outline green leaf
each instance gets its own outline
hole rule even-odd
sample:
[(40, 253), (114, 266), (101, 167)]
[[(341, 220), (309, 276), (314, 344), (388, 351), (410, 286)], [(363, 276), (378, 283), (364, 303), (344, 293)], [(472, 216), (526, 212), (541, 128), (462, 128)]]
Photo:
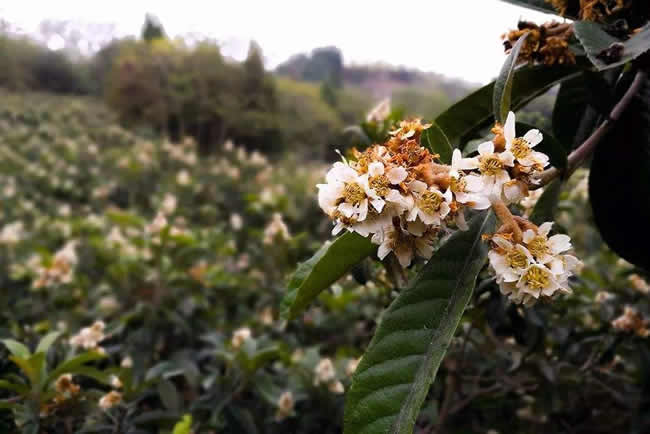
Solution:
[(555, 179), (544, 188), (544, 191), (537, 201), (529, 218), (530, 221), (537, 225), (540, 225), (545, 222), (554, 221), (554, 217), (558, 202), (562, 184), (559, 179)]
[(492, 211), (478, 213), (470, 222), (468, 231), (459, 231), (453, 234), (426, 265), (411, 285), (398, 296), (383, 315), (375, 334), (353, 377), (352, 384), (347, 396), (344, 421), (344, 433), (349, 434), (391, 433), (410, 434), (421, 406), (472, 293), (477, 276), (486, 261), (488, 246), (481, 238), (482, 234), (495, 231), (495, 219)]
[(494, 84), (493, 99), (493, 108), (495, 120), (503, 124), (505, 121), (511, 106), (511, 99), (514, 74), (514, 70), (516, 66), (519, 53), (529, 33), (524, 33), (513, 46), (503, 65), (499, 75)]
[(431, 127), (424, 131), (422, 142), (432, 153), (440, 155), (440, 160), (446, 164), (450, 164), (452, 156), (453, 150), (452, 146), (442, 129), (433, 121)]
[(34, 353), (46, 353), (54, 342), (61, 336), (61, 332), (50, 332), (42, 338), (37, 347)]
[[(456, 103), (436, 118), (435, 122), (444, 132), (452, 146), (460, 147), (459, 145), (472, 138), (479, 130), (488, 126), (493, 122), (492, 98), (494, 91), (494, 81), (469, 95)], [(546, 91), (554, 85), (578, 76), (581, 71), (579, 67), (572, 65), (559, 65), (551, 66), (539, 65), (537, 66), (526, 66), (519, 68), (515, 71), (515, 77), (512, 88), (511, 103), (511, 109), (515, 111)]]
[(288, 284), (288, 290), (282, 302), (282, 318), (293, 319), (324, 290), (346, 273), (350, 268), (374, 252), (376, 248), (369, 240), (356, 233), (347, 232), (332, 242), (328, 242), (324, 245), (307, 261), (299, 264)]
[(603, 70), (622, 65), (636, 58), (650, 49), (650, 25), (647, 25), (629, 39), (624, 42), (610, 35), (602, 29), (600, 25), (594, 22), (588, 21), (578, 21), (574, 23), (574, 30), (577, 37), (584, 48), (590, 61), (595, 65), (598, 70)]
[(36, 386), (40, 385), (45, 364), (45, 353), (37, 353), (26, 358), (15, 356), (10, 356), (9, 359), (19, 366), (24, 375), (28, 378), (32, 386)]
[(11, 339), (5, 339), (1, 341), (5, 345), (12, 355), (22, 358), (27, 358), (31, 356), (31, 353), (27, 346), (15, 340)]
[(52, 381), (57, 379), (61, 375), (68, 373), (74, 374), (78, 372), (80, 368), (83, 368), (83, 365), (89, 362), (105, 358), (107, 356), (95, 351), (86, 352), (65, 361), (58, 365), (47, 377), (45, 384), (48, 384)]
[(29, 393), (29, 388), (23, 384), (19, 384), (10, 382), (5, 380), (0, 380), (0, 389), (3, 389), (12, 391), (17, 393), (21, 395), (25, 395)]
[(565, 169), (568, 163), (567, 158), (567, 154), (565, 146), (558, 141), (552, 134), (539, 128), (529, 124), (518, 122), (516, 124), (516, 130), (519, 136), (523, 136), (528, 130), (537, 129), (543, 134), (543, 141), (534, 148), (537, 151), (542, 152), (549, 156), (550, 165), (561, 170)]
[(171, 381), (167, 380), (162, 380), (158, 385), (158, 392), (162, 402), (165, 407), (169, 410), (176, 412), (180, 411), (182, 405), (182, 401), (175, 386)]
[[(545, 0), (502, 0), (502, 1), (519, 6), (539, 11), (539, 12), (548, 13), (552, 14), (559, 15), (559, 12), (553, 7), (549, 1)], [(569, 7), (565, 13), (564, 17), (572, 19), (577, 19), (577, 10), (573, 10), (576, 8)]]
[(650, 256), (647, 249), (650, 244), (650, 232), (644, 227), (650, 219), (650, 150), (650, 82), (647, 77), (640, 90), (607, 137), (598, 144), (595, 150), (589, 177), (589, 195), (595, 223), (602, 237), (612, 250), (629, 262), (650, 271)]
[(174, 427), (172, 434), (190, 434), (191, 427), (192, 423), (192, 416), (189, 414), (187, 414), (183, 416), (182, 420), (177, 423)]

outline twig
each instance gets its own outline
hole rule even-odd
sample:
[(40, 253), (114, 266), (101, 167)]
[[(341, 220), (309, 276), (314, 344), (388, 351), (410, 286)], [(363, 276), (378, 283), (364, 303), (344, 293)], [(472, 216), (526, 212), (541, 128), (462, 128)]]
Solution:
[[(627, 108), (643, 84), (646, 74), (644, 71), (638, 71), (631, 85), (621, 99), (612, 110), (609, 116), (583, 143), (568, 156), (568, 163), (564, 173), (568, 177), (591, 155), (597, 145), (613, 127)], [(539, 185), (529, 187), (533, 189), (539, 188), (547, 184), (564, 172), (555, 168), (551, 168), (543, 172), (541, 176)]]

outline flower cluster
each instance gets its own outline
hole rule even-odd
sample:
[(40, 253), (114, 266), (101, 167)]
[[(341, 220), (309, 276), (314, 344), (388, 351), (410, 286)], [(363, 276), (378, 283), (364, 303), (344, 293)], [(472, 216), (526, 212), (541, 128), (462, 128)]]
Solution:
[(569, 47), (569, 42), (573, 34), (573, 29), (571, 25), (565, 23), (551, 22), (540, 25), (526, 21), (519, 21), (517, 29), (502, 35), (505, 51), (509, 52), (517, 40), (525, 34), (528, 34), (519, 53), (518, 61), (523, 62), (533, 62), (542, 63), (547, 65), (560, 64), (575, 64), (575, 56)]
[(490, 238), (493, 246), (489, 258), (502, 292), (518, 303), (530, 304), (541, 297), (550, 297), (558, 291), (569, 292), (568, 279), (580, 265), (579, 259), (565, 253), (572, 247), (567, 235), (548, 236), (553, 223), (546, 223), (538, 227), (524, 218), (513, 216), (506, 205), (528, 202), (528, 208), (535, 202), (530, 187), (539, 187), (539, 176), (549, 164), (549, 156), (534, 149), (543, 139), (541, 131), (533, 129), (520, 136), (516, 134), (514, 113), (510, 112), (504, 125), (496, 124), (492, 130), (493, 138), (478, 145), (476, 156), (463, 157), (459, 149), (453, 151), (451, 165), (441, 164), (436, 156), (421, 145), (421, 136), (430, 125), (421, 123), (419, 119), (402, 122), (383, 145), (372, 145), (364, 152), (354, 151), (354, 159), (337, 162), (326, 175), (326, 184), (318, 184), (320, 206), (334, 222), (333, 235), (344, 229), (368, 237), (378, 246), (378, 258), (383, 259), (392, 252), (403, 267), (408, 267), (416, 255), (428, 260), (432, 255), (437, 238), (451, 228), (466, 229), (465, 209), (486, 209), (492, 206), (504, 226)]
[(78, 334), (71, 337), (69, 341), (72, 346), (77, 347), (81, 347), (87, 350), (96, 350), (100, 352), (104, 352), (103, 348), (98, 345), (101, 341), (105, 339), (105, 333), (104, 335), (105, 326), (104, 321), (98, 320), (93, 323), (90, 327), (83, 328)]
[(563, 234), (548, 236), (552, 226), (551, 222), (545, 223), (538, 227), (527, 221), (520, 219), (521, 223), (526, 227), (520, 240), (515, 240), (515, 234), (509, 231), (499, 232), (490, 238), (493, 246), (488, 255), (489, 261), (496, 274), (496, 279), (502, 293), (515, 302), (530, 305), (541, 297), (551, 297), (558, 293), (569, 293), (568, 279), (582, 263), (577, 258), (564, 252), (571, 248), (570, 238)]
[(378, 255), (381, 260), (393, 251), (403, 267), (408, 267), (416, 255), (428, 260), (432, 255), (439, 234), (452, 226), (465, 229), (464, 209), (488, 209), (493, 198), (513, 203), (527, 196), (529, 187), (537, 182), (536, 177), (550, 162), (546, 155), (532, 149), (543, 140), (539, 130), (531, 130), (522, 137), (517, 137), (515, 131), (515, 114), (510, 113), (504, 126), (498, 125), (493, 129), (495, 139), (479, 144), (477, 157), (463, 158), (459, 150), (454, 150), (451, 165), (439, 164), (438, 157), (421, 145), (421, 136), (430, 125), (421, 123), (419, 119), (411, 121), (403, 121), (384, 144), (371, 146), (364, 152), (355, 151), (354, 159), (335, 163), (326, 176), (326, 184), (318, 184), (320, 206), (334, 221), (333, 235), (344, 229), (356, 232), (363, 236), (372, 236), (371, 241), (379, 246)]

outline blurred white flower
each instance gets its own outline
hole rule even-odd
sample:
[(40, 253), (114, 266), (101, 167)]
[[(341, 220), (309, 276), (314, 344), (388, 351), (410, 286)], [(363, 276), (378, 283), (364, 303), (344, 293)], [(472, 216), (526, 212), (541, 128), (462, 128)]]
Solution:
[(239, 349), (243, 344), (246, 340), (251, 339), (252, 335), (251, 329), (247, 327), (243, 327), (238, 329), (234, 331), (233, 336), (231, 340), (231, 344), (234, 349)]
[(236, 213), (232, 213), (230, 217), (230, 224), (233, 229), (233, 230), (238, 231), (242, 229), (243, 225), (243, 220), (240, 214)]
[(334, 366), (330, 358), (322, 358), (316, 366), (314, 372), (314, 385), (317, 386), (321, 384), (329, 384), (336, 379), (336, 374)]
[(291, 237), (288, 228), (283, 219), (281, 213), (274, 213), (271, 221), (266, 227), (264, 231), (264, 236), (263, 243), (268, 245), (272, 244), (279, 239), (285, 241), (289, 240)]
[(284, 391), (278, 399), (277, 404), (277, 411), (275, 417), (276, 421), (281, 421), (290, 416), (293, 412), (294, 406), (295, 404), (293, 395), (291, 391)]
[(119, 404), (122, 400), (122, 394), (116, 391), (112, 391), (101, 397), (99, 401), (99, 405), (103, 410), (107, 410)]
[(71, 337), (69, 341), (70, 344), (75, 347), (81, 347), (87, 350), (94, 349), (98, 349), (98, 343), (105, 339), (104, 331), (105, 329), (105, 325), (103, 321), (99, 320), (93, 323), (90, 327), (83, 328), (78, 334)]
[(189, 173), (186, 169), (183, 169), (177, 173), (176, 180), (177, 183), (182, 186), (186, 186), (190, 184), (191, 182), (191, 177)]

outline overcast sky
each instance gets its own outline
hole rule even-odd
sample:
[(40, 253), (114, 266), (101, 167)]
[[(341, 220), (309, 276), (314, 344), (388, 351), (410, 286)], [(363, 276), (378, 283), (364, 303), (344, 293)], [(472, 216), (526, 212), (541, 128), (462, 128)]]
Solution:
[(301, 1), (277, 0), (186, 0), (182, 1), (140, 0), (46, 0), (4, 0), (0, 8), (0, 17), (28, 32), (36, 31), (40, 22), (46, 19), (99, 23), (114, 23), (118, 35), (139, 34), (145, 13), (154, 13), (162, 22), (168, 34), (172, 36), (193, 33), (215, 38), (221, 43), (224, 53), (238, 59), (246, 55), (249, 40), (254, 39), (262, 46), (267, 67), (273, 67), (295, 53), (309, 51), (317, 46), (334, 45), (342, 49), (345, 63), (371, 63), (378, 62), (414, 67), (476, 82), (487, 82), (497, 74), (503, 59), (500, 35), (509, 28), (514, 28), (520, 17), (540, 23), (553, 17), (494, 0), (362, 1), (358, 0)]

